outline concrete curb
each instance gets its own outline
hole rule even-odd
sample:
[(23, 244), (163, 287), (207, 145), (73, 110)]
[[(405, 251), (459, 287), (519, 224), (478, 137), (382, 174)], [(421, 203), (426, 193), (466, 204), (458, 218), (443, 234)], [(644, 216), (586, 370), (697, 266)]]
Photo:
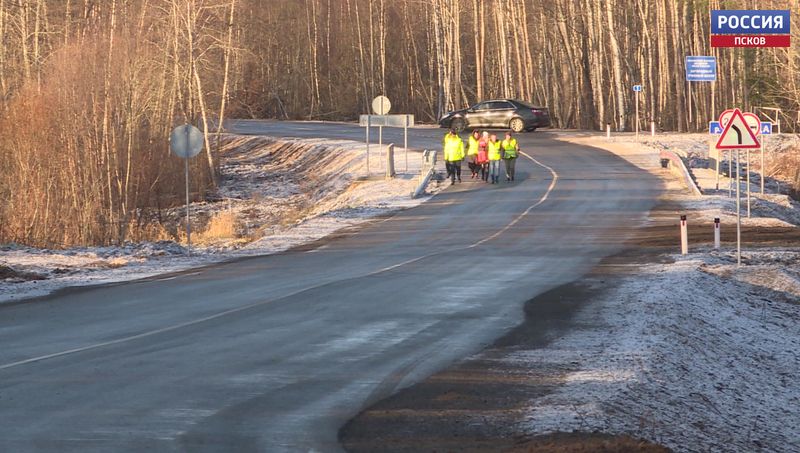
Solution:
[(674, 151), (662, 150), (659, 154), (663, 164), (664, 161), (668, 162), (664, 168), (669, 168), (674, 174), (683, 179), (684, 183), (691, 192), (695, 195), (703, 195), (702, 191), (697, 184), (691, 172), (686, 165), (684, 160), (678, 155)]

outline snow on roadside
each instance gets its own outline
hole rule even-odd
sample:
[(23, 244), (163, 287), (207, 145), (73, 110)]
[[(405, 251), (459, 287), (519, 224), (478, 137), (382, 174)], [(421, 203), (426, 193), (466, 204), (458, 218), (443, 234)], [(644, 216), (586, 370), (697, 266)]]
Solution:
[(554, 393), (530, 402), (523, 429), (533, 435), (575, 430), (634, 435), (680, 451), (800, 451), (800, 389), (795, 380), (800, 364), (800, 250), (773, 250), (748, 253), (752, 265), (738, 269), (732, 254), (712, 252), (689, 258), (674, 256), (674, 264), (643, 265), (635, 275), (623, 279), (620, 285), (597, 297), (576, 321), (582, 328), (559, 339), (543, 350), (521, 351), (508, 359), (535, 365), (545, 363), (574, 363), (580, 369), (567, 375), (566, 383)]
[[(313, 139), (273, 139), (266, 136), (226, 136), (221, 149), (221, 184), (214, 202), (192, 203), (192, 224), (194, 245), (189, 255), (184, 246), (172, 241), (147, 242), (111, 247), (77, 247), (66, 250), (45, 250), (16, 245), (0, 245), (0, 266), (6, 266), (15, 271), (8, 279), (0, 274), (0, 303), (41, 296), (65, 287), (126, 281), (183, 270), (241, 257), (276, 253), (323, 238), (343, 228), (359, 225), (379, 216), (418, 205), (428, 198), (411, 199), (410, 195), (416, 186), (421, 165), (421, 154), (410, 152), (408, 172), (399, 164), (397, 177), (389, 180), (380, 177), (362, 178), (366, 171), (365, 145), (353, 142)], [(172, 222), (173, 231), (182, 232), (183, 208), (177, 208), (162, 214), (167, 223)], [(372, 175), (377, 175), (380, 168), (380, 152), (372, 146)], [(441, 189), (436, 183), (432, 183), (429, 194)], [(222, 227), (214, 226), (214, 219), (223, 219)], [(394, 159), (404, 164), (401, 151)]]
[[(528, 364), (532, 367), (571, 365), (564, 384), (551, 394), (529, 401), (521, 430), (531, 435), (578, 430), (630, 435), (659, 443), (678, 451), (759, 451), (800, 452), (800, 389), (795, 380), (800, 364), (800, 248), (758, 248), (745, 251), (743, 267), (738, 267), (733, 252), (696, 249), (691, 256), (660, 256), (657, 264), (633, 264), (627, 274), (586, 279), (588, 284), (598, 286), (597, 295), (577, 317), (576, 328), (541, 350), (518, 351), (506, 360)], [(648, 162), (659, 150), (636, 143), (609, 142), (595, 137), (587, 140), (661, 176), (669, 190), (664, 199), (681, 205), (690, 218), (708, 221), (717, 216), (730, 223), (735, 215), (735, 202), (724, 193), (698, 197), (684, 193), (675, 179)], [(799, 205), (782, 195), (769, 194), (753, 202), (753, 219), (744, 219), (744, 225), (768, 228), (800, 224)], [(674, 144), (696, 139), (679, 137), (665, 141)]]

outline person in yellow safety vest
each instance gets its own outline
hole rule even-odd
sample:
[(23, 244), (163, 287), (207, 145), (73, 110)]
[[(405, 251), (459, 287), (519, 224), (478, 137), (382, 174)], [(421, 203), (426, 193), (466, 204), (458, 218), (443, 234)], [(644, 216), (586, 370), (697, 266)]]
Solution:
[(519, 145), (516, 139), (513, 137), (510, 131), (506, 133), (505, 141), (504, 139), (501, 145), (503, 152), (503, 158), (505, 162), (505, 166), (507, 182), (514, 181), (515, 177), (515, 164), (520, 152)]
[(480, 167), (477, 163), (477, 159), (479, 150), (480, 131), (475, 129), (468, 139), (468, 148), (467, 152), (468, 166), (471, 171), (471, 179), (475, 179), (478, 175)]
[(444, 156), (447, 172), (447, 177), (451, 178), (451, 184), (455, 184), (457, 178), (460, 183), (461, 181), (461, 161), (465, 158), (464, 149), (464, 143), (453, 128), (444, 136), (443, 146)]
[(501, 144), (497, 139), (496, 134), (492, 134), (490, 137), (488, 152), (489, 164), (489, 173), (492, 184), (499, 184), (500, 162), (502, 157)]

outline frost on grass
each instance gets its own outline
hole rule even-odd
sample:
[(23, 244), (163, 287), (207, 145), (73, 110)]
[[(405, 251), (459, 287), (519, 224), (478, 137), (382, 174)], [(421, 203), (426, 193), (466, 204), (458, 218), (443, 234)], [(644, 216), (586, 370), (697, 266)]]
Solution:
[[(44, 295), (63, 287), (128, 280), (177, 271), (237, 257), (275, 253), (320, 239), (343, 228), (357, 225), (381, 215), (417, 205), (425, 199), (411, 200), (410, 195), (418, 181), (421, 157), (413, 152), (410, 156), (408, 171), (398, 172), (396, 179), (363, 178), (366, 172), (365, 146), (354, 142), (313, 139), (278, 140), (267, 137), (226, 136), (220, 149), (221, 181), (218, 192), (207, 201), (192, 204), (192, 247), (190, 257), (185, 244), (185, 208), (179, 207), (161, 212), (161, 222), (177, 237), (172, 241), (134, 243), (113, 247), (91, 247), (56, 250), (35, 249), (14, 245), (0, 246), (0, 265), (11, 269), (0, 277), (0, 302)], [(380, 172), (380, 150), (372, 146), (372, 175)], [(20, 277), (34, 275), (41, 277), (37, 279)]]
[(564, 386), (552, 394), (532, 401), (523, 428), (532, 434), (577, 430), (634, 435), (682, 451), (800, 451), (800, 388), (795, 379), (800, 363), (800, 298), (797, 291), (800, 284), (800, 252), (775, 250), (748, 254), (752, 265), (737, 269), (733, 255), (710, 253), (704, 258), (675, 258), (675, 264), (646, 266), (595, 301), (580, 316), (581, 329), (559, 339), (545, 350), (517, 352), (510, 360), (531, 362), (531, 367), (554, 363), (572, 363), (579, 370), (567, 375)]

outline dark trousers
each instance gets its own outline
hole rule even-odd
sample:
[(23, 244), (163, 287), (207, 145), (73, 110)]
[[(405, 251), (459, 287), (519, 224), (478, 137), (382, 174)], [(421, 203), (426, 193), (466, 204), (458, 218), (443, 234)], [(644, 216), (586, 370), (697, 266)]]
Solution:
[(507, 179), (514, 180), (515, 178), (515, 170), (516, 158), (512, 158), (508, 159), (505, 159), (505, 166)]
[(468, 162), (468, 166), (471, 171), (472, 175), (474, 176), (478, 175), (479, 172), (481, 167), (476, 161), (476, 157), (472, 156), (471, 158), (470, 156), (470, 161)]
[(457, 180), (455, 179), (461, 180), (461, 161), (457, 161), (449, 162), (451, 161), (446, 161), (447, 176), (450, 178), (453, 183)]
[(481, 179), (488, 182), (489, 172), (489, 165), (488, 163), (478, 164), (480, 169)]

